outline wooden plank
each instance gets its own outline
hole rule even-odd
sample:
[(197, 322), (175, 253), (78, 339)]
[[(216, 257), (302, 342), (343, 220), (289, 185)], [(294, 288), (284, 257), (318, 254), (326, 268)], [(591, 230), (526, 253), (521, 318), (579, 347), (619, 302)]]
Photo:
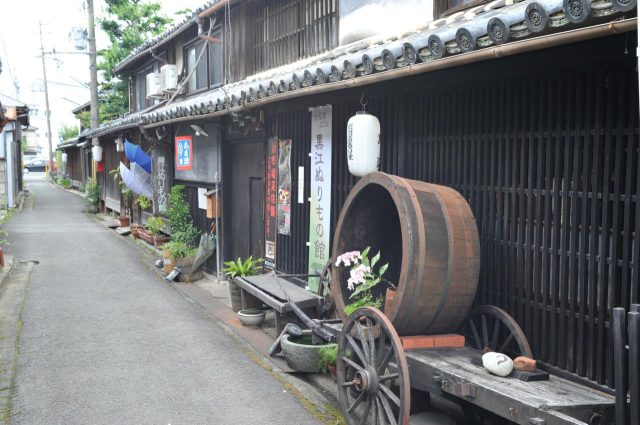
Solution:
[(613, 308), (613, 339), (615, 363), (615, 379), (616, 419), (616, 423), (621, 424), (627, 423), (626, 419), (627, 403), (627, 372), (626, 343), (626, 311), (622, 308)]
[(640, 375), (638, 372), (640, 369), (640, 305), (628, 314), (628, 318), (629, 364), (628, 368), (629, 376), (629, 386), (631, 403), (629, 416), (631, 425), (640, 423)]
[(241, 279), (267, 293), (284, 302), (289, 300), (292, 302), (299, 302), (309, 300), (321, 300), (323, 298), (298, 286), (288, 281), (284, 278), (277, 278), (269, 274), (266, 275), (249, 276), (241, 278)]
[[(539, 81), (534, 81), (530, 87), (529, 98), (531, 98), (529, 120), (532, 126), (531, 130), (527, 135), (528, 152), (527, 157), (526, 204), (525, 254), (524, 261), (524, 274), (526, 295), (525, 310), (525, 333), (532, 343), (533, 329), (534, 324), (533, 315), (534, 307), (529, 305), (529, 300), (533, 300), (535, 283), (533, 279), (534, 267), (533, 260), (535, 257), (534, 222), (536, 221), (535, 214), (534, 178), (534, 174), (537, 120), (536, 117), (539, 111), (539, 106), (540, 98), (532, 93), (537, 93), (540, 85)], [(521, 209), (521, 214), (524, 210), (525, 209)]]

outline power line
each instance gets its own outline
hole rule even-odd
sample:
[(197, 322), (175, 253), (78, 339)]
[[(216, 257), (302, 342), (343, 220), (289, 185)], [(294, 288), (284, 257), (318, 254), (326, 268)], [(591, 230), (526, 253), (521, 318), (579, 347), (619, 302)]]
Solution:
[(16, 93), (16, 97), (19, 97), (19, 84), (17, 80), (14, 76), (12, 69), (11, 65), (10, 67), (9, 57), (4, 40), (4, 37), (1, 30), (0, 31), (0, 39), (2, 42), (3, 49), (5, 54), (5, 58), (7, 63), (7, 69), (8, 67), (10, 77), (15, 88)]

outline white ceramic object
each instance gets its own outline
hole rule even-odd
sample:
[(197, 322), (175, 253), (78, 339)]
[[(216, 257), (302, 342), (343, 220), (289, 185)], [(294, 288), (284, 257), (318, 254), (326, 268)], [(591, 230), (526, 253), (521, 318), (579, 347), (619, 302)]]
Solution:
[(498, 376), (504, 377), (509, 375), (512, 371), (514, 367), (513, 360), (507, 356), (503, 354), (495, 352), (488, 352), (482, 356), (482, 362), (484, 367), (490, 372)]
[(99, 145), (97, 145), (92, 147), (92, 157), (95, 162), (99, 162), (102, 161), (102, 156), (103, 150), (101, 146)]
[(380, 163), (380, 122), (376, 117), (363, 111), (358, 111), (355, 116), (350, 118), (347, 125), (347, 152), (348, 166), (350, 173), (358, 177), (362, 177), (374, 171), (378, 171)]
[(239, 319), (244, 326), (259, 326), (263, 322), (265, 318), (266, 312), (262, 310), (250, 309), (246, 310), (241, 310), (237, 312)]

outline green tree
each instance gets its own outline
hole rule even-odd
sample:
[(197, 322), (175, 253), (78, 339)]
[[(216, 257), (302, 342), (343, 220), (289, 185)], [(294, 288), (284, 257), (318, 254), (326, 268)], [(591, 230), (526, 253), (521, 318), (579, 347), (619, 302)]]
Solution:
[(64, 141), (71, 139), (78, 136), (79, 134), (79, 130), (77, 126), (70, 126), (65, 124), (59, 129), (58, 134), (61, 140)]
[(127, 80), (130, 75), (123, 75), (124, 81), (119, 78), (114, 72), (116, 65), (126, 58), (134, 49), (163, 31), (171, 20), (160, 13), (161, 4), (139, 0), (106, 0), (106, 15), (99, 19), (100, 28), (108, 35), (111, 44), (108, 48), (97, 51), (100, 58), (98, 66), (102, 79), (99, 89), (101, 102), (100, 107), (101, 122), (109, 121), (117, 118), (128, 111), (128, 93)]

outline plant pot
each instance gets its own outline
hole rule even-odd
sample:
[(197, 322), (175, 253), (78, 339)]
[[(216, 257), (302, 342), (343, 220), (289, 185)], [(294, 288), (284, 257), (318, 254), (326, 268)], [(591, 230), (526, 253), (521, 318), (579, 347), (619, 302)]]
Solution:
[(334, 346), (337, 344), (331, 344), (311, 345), (311, 331), (303, 331), (303, 336), (300, 338), (294, 338), (290, 339), (290, 335), (286, 334), (281, 338), (281, 345), (283, 354), (289, 366), (293, 369), (299, 372), (318, 372), (319, 352), (321, 348)]
[(175, 260), (175, 267), (178, 267), (181, 271), (181, 272), (178, 278), (180, 282), (189, 283), (196, 281), (203, 278), (203, 274), (200, 267), (196, 270), (193, 269), (193, 264), (195, 260), (195, 256), (191, 256), (193, 257), (189, 257)]
[(149, 244), (152, 245), (154, 244), (153, 236), (148, 230), (142, 229), (138, 229), (138, 234), (140, 238), (141, 239), (145, 241)]
[(120, 227), (129, 227), (130, 225), (130, 217), (125, 216), (121, 216), (119, 217), (120, 223)]
[(170, 250), (168, 249), (164, 249), (163, 247), (162, 251), (163, 255), (163, 273), (168, 274), (172, 271), (176, 264), (175, 265), (175, 260)]
[(396, 293), (396, 292), (397, 291), (392, 288), (387, 288), (385, 295), (384, 308), (384, 314), (388, 316), (390, 315), (391, 310)]
[[(231, 307), (234, 312), (237, 312), (243, 309), (243, 305), (242, 301), (243, 297), (243, 291), (241, 287), (235, 283), (235, 279), (231, 279), (229, 282), (230, 299), (231, 303)], [(255, 297), (247, 293), (244, 293), (245, 304), (244, 308), (247, 309), (257, 308), (262, 306), (262, 302)]]
[(264, 321), (266, 314), (265, 310), (251, 309), (241, 310), (237, 312), (238, 317), (240, 321), (244, 326), (248, 326), (257, 327)]
[(337, 382), (337, 369), (336, 365), (329, 364), (328, 366), (327, 364), (327, 368), (334, 382)]
[(139, 239), (140, 238), (139, 233), (139, 225), (135, 224), (132, 224), (131, 227), (131, 234), (135, 239)]
[(153, 236), (153, 243), (156, 248), (161, 248), (161, 246), (168, 242), (169, 242), (170, 238), (166, 236), (156, 235), (158, 236)]

